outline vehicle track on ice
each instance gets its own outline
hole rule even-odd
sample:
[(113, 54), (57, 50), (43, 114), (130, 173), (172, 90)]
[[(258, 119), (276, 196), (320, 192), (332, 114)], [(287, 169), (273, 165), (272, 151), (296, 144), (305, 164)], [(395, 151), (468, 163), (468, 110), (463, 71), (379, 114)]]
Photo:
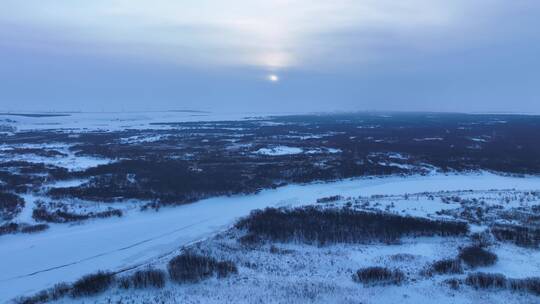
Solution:
[[(95, 255), (82, 259), (72, 262), (61, 265), (40, 270), (30, 273), (1, 280), (0, 282), (6, 282), (21, 278), (34, 276), (38, 274), (50, 271), (68, 267), (74, 265), (111, 254), (133, 248), (140, 245), (165, 237), (198, 225), (203, 223), (208, 222), (216, 218), (217, 217), (212, 217), (197, 222), (192, 224), (181, 227), (155, 237), (146, 239), (120, 248)], [(120, 272), (125, 271), (125, 268), (130, 269), (140, 267), (140, 262), (139, 265), (133, 265), (130, 267), (124, 267), (124, 269), (117, 271)], [(181, 247), (186, 244), (182, 244), (178, 247)]]

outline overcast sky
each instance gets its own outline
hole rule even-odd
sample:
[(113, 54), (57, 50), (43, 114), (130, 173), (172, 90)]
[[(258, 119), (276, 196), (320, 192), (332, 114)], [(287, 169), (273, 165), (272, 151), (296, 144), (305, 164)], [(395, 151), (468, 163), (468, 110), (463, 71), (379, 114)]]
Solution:
[(407, 110), (485, 112), (493, 111), (540, 113), (540, 0), (276, 0), (145, 0), (99, 0), (85, 1), (63, 0), (1, 0), (0, 8), (0, 111), (66, 111), (194, 109), (217, 111), (274, 111)]

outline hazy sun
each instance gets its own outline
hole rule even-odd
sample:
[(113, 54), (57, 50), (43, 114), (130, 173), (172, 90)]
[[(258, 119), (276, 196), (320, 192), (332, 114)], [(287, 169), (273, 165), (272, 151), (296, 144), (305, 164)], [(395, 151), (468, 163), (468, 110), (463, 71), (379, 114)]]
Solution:
[(272, 82), (277, 82), (279, 81), (279, 77), (278, 76), (274, 74), (270, 74), (269, 76), (268, 74), (268, 80)]

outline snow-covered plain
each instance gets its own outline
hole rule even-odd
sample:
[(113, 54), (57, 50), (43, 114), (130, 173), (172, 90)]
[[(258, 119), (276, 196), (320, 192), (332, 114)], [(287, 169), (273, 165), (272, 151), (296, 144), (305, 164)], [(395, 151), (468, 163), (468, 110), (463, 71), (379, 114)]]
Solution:
[[(395, 195), (409, 193), (466, 190), (512, 189), (523, 190), (538, 190), (540, 186), (540, 178), (536, 177), (521, 178), (497, 175), (485, 172), (480, 174), (460, 174), (399, 177), (400, 176), (363, 178), (326, 183), (315, 183), (304, 185), (291, 185), (272, 190), (266, 190), (253, 195), (211, 198), (191, 204), (172, 208), (163, 208), (159, 211), (132, 212), (122, 218), (94, 220), (75, 225), (52, 225), (51, 229), (42, 233), (31, 235), (6, 235), (0, 239), (0, 301), (6, 301), (20, 295), (27, 295), (51, 286), (59, 282), (71, 282), (85, 274), (101, 269), (114, 271), (145, 264), (169, 256), (183, 246), (209, 237), (233, 224), (237, 218), (247, 215), (251, 210), (271, 206), (296, 206), (314, 203), (318, 198), (336, 195), (355, 197), (381, 194), (386, 195)], [(437, 208), (424, 207), (433, 213)], [(445, 207), (439, 203), (440, 209)]]
[(88, 131), (115, 131), (129, 129), (167, 129), (171, 127), (165, 123), (192, 122), (199, 122), (206, 121), (213, 122), (218, 121), (247, 120), (256, 117), (266, 117), (272, 115), (284, 115), (293, 113), (251, 113), (247, 112), (217, 113), (190, 111), (150, 111), (148, 112), (82, 112), (60, 113), (29, 113), (32, 114), (46, 114), (52, 116), (37, 116), (33, 117), (16, 115), (7, 115), (4, 113), (0, 113), (0, 125), (4, 125), (15, 127), (17, 131), (42, 130), (60, 130), (68, 132), (73, 131), (81, 132)]
[[(113, 161), (111, 160), (102, 158), (86, 156), (81, 156), (70, 150), (70, 146), (62, 143), (52, 143), (50, 144), (16, 144), (12, 145), (0, 144), (0, 162), (5, 161), (22, 161), (32, 163), (58, 166), (73, 171), (81, 171), (93, 167), (110, 163)], [(57, 155), (51, 156), (38, 155), (31, 153), (13, 153), (17, 149), (41, 149), (58, 153)]]

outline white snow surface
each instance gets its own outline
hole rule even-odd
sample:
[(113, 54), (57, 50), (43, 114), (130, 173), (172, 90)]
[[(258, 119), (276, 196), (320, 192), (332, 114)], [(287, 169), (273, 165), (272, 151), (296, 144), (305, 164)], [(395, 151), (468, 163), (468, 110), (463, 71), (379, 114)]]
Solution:
[[(68, 169), (74, 171), (81, 171), (90, 168), (111, 163), (113, 160), (103, 158), (87, 156), (81, 156), (70, 150), (70, 145), (59, 143), (53, 143), (49, 144), (20, 144), (10, 145), (0, 144), (0, 161), (23, 161), (31, 163), (40, 163), (48, 165), (52, 165)], [(24, 149), (27, 148), (52, 150), (65, 154), (50, 157), (37, 155), (30, 153), (24, 153), (12, 155), (1, 153), (15, 149)]]
[(146, 112), (86, 112), (64, 113), (29, 113), (32, 114), (63, 114), (67, 116), (30, 117), (0, 114), (0, 119), (6, 119), (10, 121), (3, 124), (15, 127), (17, 131), (38, 130), (45, 130), (49, 129), (60, 130), (65, 132), (74, 131), (115, 131), (129, 129), (171, 129), (170, 125), (152, 124), (155, 123), (169, 123), (184, 122), (207, 121), (211, 122), (220, 121), (243, 120), (279, 115), (296, 114), (294, 113), (256, 113), (242, 112), (220, 113), (176, 111), (150, 111)]
[(253, 153), (263, 155), (276, 156), (291, 155), (303, 153), (303, 148), (284, 146), (277, 146), (275, 147), (267, 148), (263, 148), (259, 149)]
[(341, 153), (342, 150), (334, 148), (318, 148), (305, 150), (301, 148), (297, 147), (283, 146), (275, 146), (277, 147), (265, 148), (261, 148), (254, 152), (256, 154), (272, 156), (277, 156), (292, 155), (304, 153), (309, 154), (320, 154), (327, 153), (332, 154)]
[(180, 247), (209, 237), (229, 227), (237, 219), (248, 214), (252, 210), (269, 206), (297, 206), (312, 203), (318, 198), (336, 195), (358, 197), (378, 194), (395, 195), (409, 193), (464, 190), (514, 189), (521, 190), (537, 190), (540, 186), (540, 177), (521, 178), (497, 175), (489, 173), (473, 174), (446, 175), (436, 174), (427, 176), (370, 178), (360, 178), (327, 183), (315, 183), (304, 185), (291, 185), (250, 195), (206, 199), (192, 204), (162, 209), (158, 212), (152, 211), (129, 213), (126, 217), (95, 220), (76, 225), (52, 225), (48, 231), (31, 235), (7, 235), (0, 238), (0, 303), (21, 295), (28, 295), (43, 289), (48, 288), (59, 282), (71, 282), (84, 275), (100, 269), (113, 271), (151, 262), (174, 252)]

